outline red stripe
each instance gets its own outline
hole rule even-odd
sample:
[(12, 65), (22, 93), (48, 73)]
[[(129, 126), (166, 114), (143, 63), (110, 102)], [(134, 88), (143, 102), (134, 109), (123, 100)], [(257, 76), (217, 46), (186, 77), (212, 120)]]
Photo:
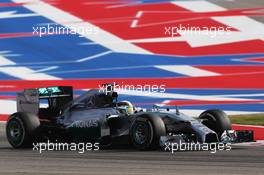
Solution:
[(244, 59), (247, 60), (254, 62), (264, 62), (264, 58), (249, 58), (251, 59)]
[(9, 116), (10, 115), (0, 115), (0, 121), (7, 121), (7, 120)]
[(264, 127), (250, 126), (241, 125), (233, 124), (232, 127), (232, 129), (237, 130), (253, 130), (254, 132), (254, 140), (264, 140)]
[(33, 33), (31, 32), (27, 33), (4, 33), (0, 34), (0, 39), (6, 38), (10, 38), (25, 37), (29, 37), (33, 36)]
[(13, 96), (0, 96), (0, 99), (15, 99), (17, 97)]

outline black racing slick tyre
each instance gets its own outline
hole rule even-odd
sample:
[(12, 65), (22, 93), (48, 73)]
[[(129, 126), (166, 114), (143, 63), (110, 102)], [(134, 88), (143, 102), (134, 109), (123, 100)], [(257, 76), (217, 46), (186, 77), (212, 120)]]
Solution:
[(226, 130), (231, 130), (231, 123), (228, 117), (225, 112), (222, 111), (217, 109), (212, 109), (214, 110), (208, 110), (203, 112), (199, 117), (199, 119), (202, 119), (202, 123), (209, 128), (217, 133), (219, 138), (221, 137), (222, 133)]
[(19, 113), (12, 114), (9, 118), (6, 125), (6, 134), (8, 142), (15, 148), (21, 148), (32, 147), (32, 144), (37, 136), (37, 131), (40, 125), (40, 123), (39, 119), (36, 115), (27, 113), (17, 112)]
[(141, 150), (151, 150), (158, 149), (159, 145), (160, 137), (166, 135), (166, 131), (165, 126), (163, 121), (159, 116), (149, 115), (145, 115), (137, 117), (131, 126), (130, 131), (130, 138), (133, 145), (136, 149)]

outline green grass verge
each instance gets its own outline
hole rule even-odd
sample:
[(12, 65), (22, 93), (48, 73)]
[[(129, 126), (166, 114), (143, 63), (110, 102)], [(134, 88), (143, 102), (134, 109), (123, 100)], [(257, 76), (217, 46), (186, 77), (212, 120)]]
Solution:
[(233, 124), (237, 124), (250, 125), (257, 125), (264, 126), (264, 114), (252, 114), (248, 115), (235, 115), (229, 116), (230, 119)]

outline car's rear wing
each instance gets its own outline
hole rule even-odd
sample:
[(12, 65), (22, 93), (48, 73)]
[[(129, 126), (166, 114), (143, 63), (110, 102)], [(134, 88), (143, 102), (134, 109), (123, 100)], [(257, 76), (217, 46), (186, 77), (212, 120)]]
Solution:
[(50, 103), (55, 101), (57, 105), (52, 107), (61, 107), (73, 100), (73, 90), (71, 86), (52, 86), (54, 87), (38, 88), (30, 89), (26, 89), (22, 92), (17, 93), (17, 111), (20, 112), (28, 112), (36, 114), (38, 114), (40, 105), (40, 99), (48, 99), (49, 104)]

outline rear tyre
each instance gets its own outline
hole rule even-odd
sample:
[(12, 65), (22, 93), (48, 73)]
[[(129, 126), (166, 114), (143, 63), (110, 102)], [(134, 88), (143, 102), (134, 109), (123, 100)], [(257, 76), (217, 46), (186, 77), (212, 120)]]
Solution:
[(159, 148), (159, 145), (160, 137), (166, 135), (166, 132), (164, 123), (160, 117), (159, 116), (143, 115), (144, 116), (140, 116), (136, 119), (135, 120), (131, 126), (130, 131), (130, 138), (133, 145), (136, 149), (143, 150), (151, 150)]
[(203, 112), (198, 118), (203, 120), (202, 123), (209, 128), (214, 131), (218, 134), (218, 138), (220, 138), (222, 134), (225, 130), (231, 130), (231, 123), (227, 115), (221, 110), (216, 109), (214, 110), (208, 110)]
[(38, 117), (33, 114), (19, 112), (10, 116), (7, 122), (6, 127), (6, 134), (8, 142), (15, 148), (20, 148), (31, 147), (37, 135), (37, 131), (40, 125), (40, 121), (39, 121)]

